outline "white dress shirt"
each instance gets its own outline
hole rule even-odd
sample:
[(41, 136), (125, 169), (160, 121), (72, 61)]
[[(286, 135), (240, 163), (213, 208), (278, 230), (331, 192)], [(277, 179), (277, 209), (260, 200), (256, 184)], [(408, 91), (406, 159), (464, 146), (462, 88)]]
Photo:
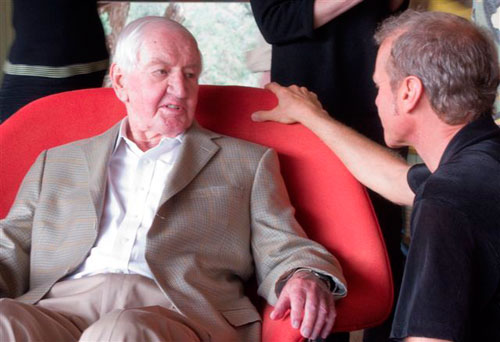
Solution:
[(180, 149), (183, 139), (183, 134), (173, 138), (163, 138), (156, 147), (144, 152), (126, 136), (127, 118), (121, 122), (120, 131), (116, 144), (108, 165), (106, 195), (100, 223), (97, 241), (84, 262), (69, 278), (74, 279), (101, 273), (116, 273), (139, 274), (150, 278), (154, 278), (145, 260), (146, 236), (155, 216), (167, 180)]

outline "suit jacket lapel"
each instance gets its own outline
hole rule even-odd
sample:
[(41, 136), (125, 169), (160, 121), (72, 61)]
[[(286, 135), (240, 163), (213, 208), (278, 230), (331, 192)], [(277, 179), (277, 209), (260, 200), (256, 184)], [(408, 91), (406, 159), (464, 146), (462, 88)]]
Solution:
[(180, 191), (191, 182), (216, 153), (220, 148), (212, 139), (221, 136), (205, 129), (203, 129), (195, 121), (192, 126), (186, 131), (178, 158), (175, 162), (174, 167), (165, 187), (164, 191), (160, 200), (160, 207), (173, 196)]
[(116, 140), (119, 131), (121, 120), (110, 129), (104, 133), (92, 139), (90, 139), (81, 147), (86, 157), (89, 179), (88, 178), (89, 189), (93, 204), (95, 209), (96, 219), (99, 219), (102, 209), (106, 186), (107, 176), (107, 167), (109, 159), (113, 151)]

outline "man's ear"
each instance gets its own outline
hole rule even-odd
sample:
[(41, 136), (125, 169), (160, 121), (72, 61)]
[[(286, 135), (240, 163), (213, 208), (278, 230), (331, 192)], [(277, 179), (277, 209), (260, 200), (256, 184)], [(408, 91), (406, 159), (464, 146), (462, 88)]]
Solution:
[(110, 81), (111, 79), (113, 89), (114, 89), (117, 96), (120, 100), (121, 101), (125, 103), (128, 101), (128, 96), (127, 89), (124, 84), (125, 80), (125, 76), (122, 68), (115, 63), (111, 63), (109, 75), (110, 73)]
[(399, 97), (402, 108), (405, 112), (409, 113), (413, 112), (419, 103), (424, 93), (424, 89), (423, 85), (421, 81), (418, 77), (412, 75), (405, 77), (401, 83), (399, 90)]

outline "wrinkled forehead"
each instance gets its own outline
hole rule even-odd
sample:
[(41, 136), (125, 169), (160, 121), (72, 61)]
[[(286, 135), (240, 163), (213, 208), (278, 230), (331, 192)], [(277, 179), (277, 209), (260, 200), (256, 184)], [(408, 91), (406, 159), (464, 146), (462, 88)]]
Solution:
[(158, 22), (152, 22), (145, 25), (143, 31), (143, 41), (154, 39), (158, 39), (163, 37), (187, 44), (191, 44), (197, 47), (197, 43), (193, 35), (185, 28), (181, 25), (173, 21), (162, 21)]
[(201, 56), (196, 41), (190, 33), (185, 30), (167, 27), (161, 25), (149, 28), (147, 32), (145, 31), (137, 59), (138, 63), (142, 64), (147, 63), (152, 59), (163, 59), (168, 62), (181, 63), (187, 65), (197, 65), (201, 68)]

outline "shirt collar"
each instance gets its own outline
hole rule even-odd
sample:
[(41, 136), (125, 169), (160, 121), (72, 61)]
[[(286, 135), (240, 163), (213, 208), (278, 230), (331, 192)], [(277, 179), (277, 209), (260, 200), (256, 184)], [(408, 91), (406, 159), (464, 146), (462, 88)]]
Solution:
[(471, 122), (465, 126), (453, 137), (442, 155), (439, 165), (441, 165), (447, 162), (455, 155), (468, 146), (476, 144), (484, 140), (489, 139), (495, 136), (500, 137), (500, 130), (490, 115), (485, 115)]
[[(486, 115), (475, 120), (465, 126), (455, 135), (447, 146), (442, 156), (438, 167), (446, 163), (454, 157), (458, 153), (465, 148), (471, 145), (479, 143), (479, 142), (496, 136), (500, 138), (500, 130), (491, 116)], [(417, 164), (411, 167), (407, 175), (408, 184), (415, 194), (417, 192), (419, 187), (423, 185), (432, 173), (429, 170), (425, 164)]]
[(182, 144), (185, 136), (184, 132), (172, 138), (166, 137), (162, 137), (159, 144), (147, 151), (143, 151), (131, 140), (127, 136), (126, 131), (128, 123), (128, 119), (126, 116), (121, 122), (118, 136), (113, 150), (113, 155), (121, 145), (125, 144), (124, 146), (128, 147), (132, 153), (134, 153), (137, 157), (141, 157), (147, 155), (155, 159), (160, 158), (164, 154), (169, 152), (178, 146)]

